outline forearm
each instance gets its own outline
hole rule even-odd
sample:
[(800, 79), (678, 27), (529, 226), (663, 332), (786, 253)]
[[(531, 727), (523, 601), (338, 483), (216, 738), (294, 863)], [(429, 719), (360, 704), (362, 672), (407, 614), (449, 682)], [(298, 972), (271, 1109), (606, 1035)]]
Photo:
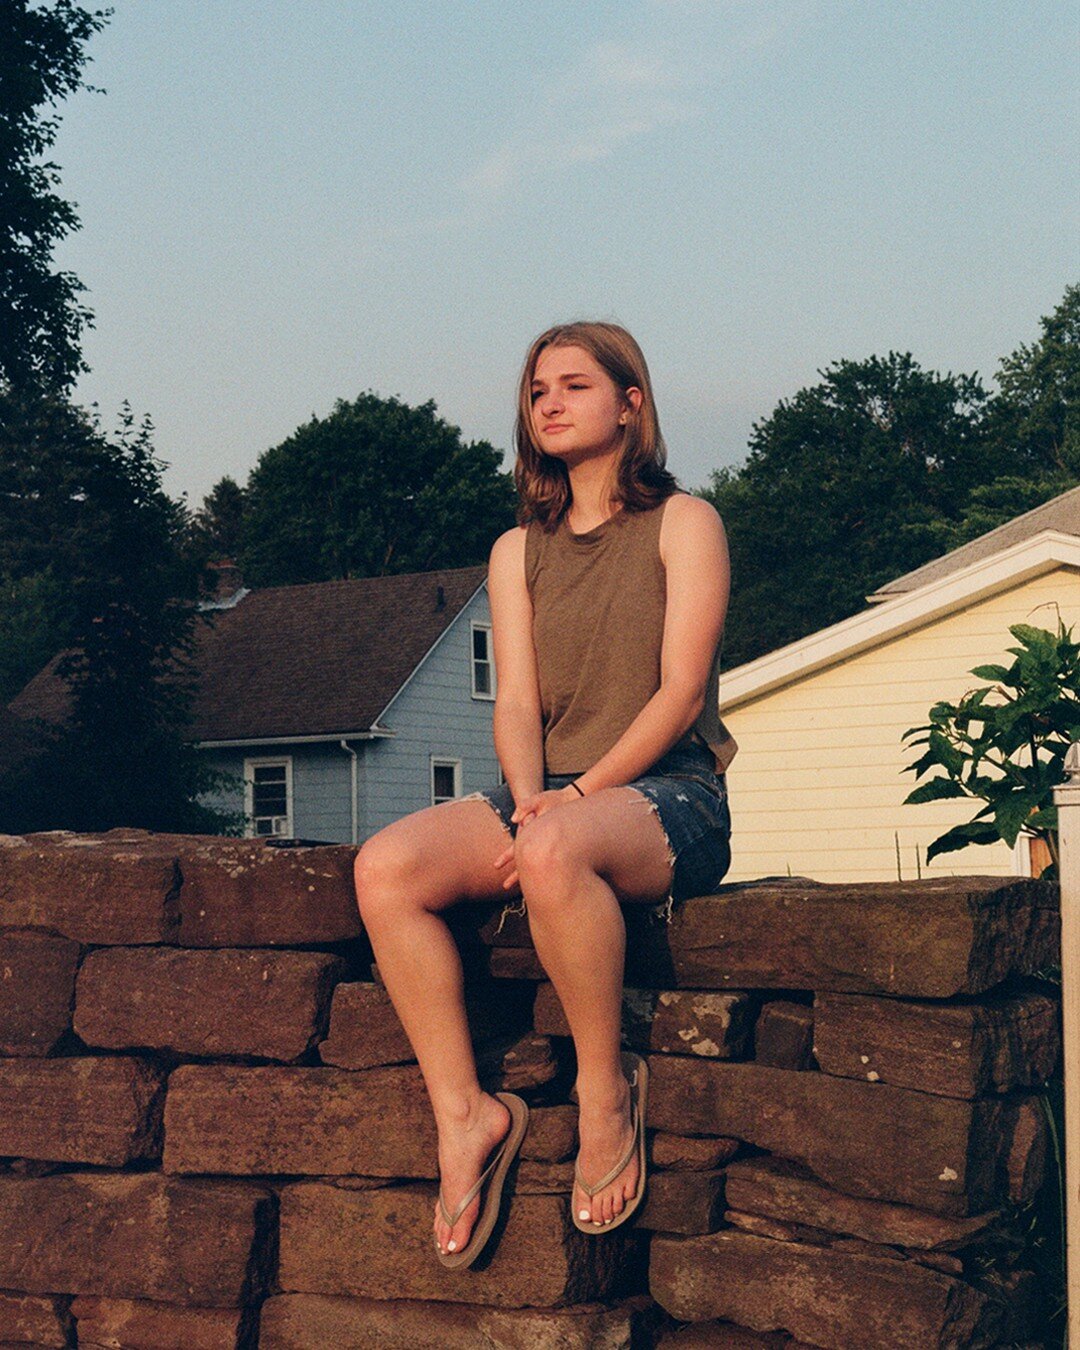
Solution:
[(494, 712), (494, 732), (496, 751), (507, 783), (516, 803), (544, 790), (543, 742), (540, 709), (531, 705), (517, 704), (497, 699)]
[(586, 795), (608, 787), (621, 786), (640, 776), (675, 744), (695, 723), (704, 705), (704, 688), (671, 682), (662, 686), (645, 705), (613, 747), (595, 764), (576, 780)]

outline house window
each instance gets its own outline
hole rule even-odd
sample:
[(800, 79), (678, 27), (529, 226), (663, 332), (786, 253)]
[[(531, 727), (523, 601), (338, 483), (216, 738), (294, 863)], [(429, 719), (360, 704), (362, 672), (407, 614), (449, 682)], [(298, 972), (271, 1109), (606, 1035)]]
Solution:
[(461, 796), (461, 760), (445, 760), (432, 758), (431, 763), (431, 801), (435, 804), (456, 799)]
[(279, 759), (245, 759), (244, 773), (245, 781), (245, 810), (248, 822), (247, 831), (249, 836), (293, 836), (293, 806), (292, 761), (291, 756)]
[(495, 695), (495, 671), (492, 646), (491, 625), (473, 622), (471, 626), (471, 650), (472, 694), (473, 698), (493, 699)]

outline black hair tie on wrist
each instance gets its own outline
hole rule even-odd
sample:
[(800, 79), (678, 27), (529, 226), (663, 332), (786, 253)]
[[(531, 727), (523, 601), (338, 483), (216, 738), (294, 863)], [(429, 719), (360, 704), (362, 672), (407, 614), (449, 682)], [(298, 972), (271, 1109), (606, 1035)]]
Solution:
[(584, 798), (585, 794), (576, 781), (571, 781), (569, 785), (576, 790), (580, 797)]

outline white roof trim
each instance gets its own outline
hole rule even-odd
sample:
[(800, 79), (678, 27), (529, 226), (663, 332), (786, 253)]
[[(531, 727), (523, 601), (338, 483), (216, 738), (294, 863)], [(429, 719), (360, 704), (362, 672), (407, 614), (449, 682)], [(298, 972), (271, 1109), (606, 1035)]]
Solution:
[(376, 725), (366, 730), (360, 731), (304, 735), (285, 735), (245, 738), (197, 741), (193, 743), (195, 749), (246, 748), (265, 746), (280, 746), (298, 744), (308, 744), (339, 743), (343, 740), (372, 740), (392, 737), (396, 733)]
[(1080, 570), (1080, 537), (1053, 531), (1045, 531), (908, 593), (904, 593), (727, 672), (722, 678), (721, 710), (727, 711), (801, 677), (925, 625), (961, 607), (1017, 585), (1062, 565)]

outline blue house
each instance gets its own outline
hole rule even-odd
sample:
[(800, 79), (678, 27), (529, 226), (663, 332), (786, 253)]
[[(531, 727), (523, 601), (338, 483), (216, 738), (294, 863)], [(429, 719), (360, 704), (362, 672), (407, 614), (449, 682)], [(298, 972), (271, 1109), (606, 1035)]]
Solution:
[(333, 842), (360, 842), (401, 815), (499, 781), (492, 731), (495, 678), (485, 567), (472, 568), (241, 591), (211, 607), (198, 649), (199, 692), (195, 704), (193, 739), (213, 768), (229, 776), (235, 787), (217, 796), (212, 804), (244, 816), (250, 834), (290, 836)]
[[(404, 814), (499, 781), (492, 729), (495, 674), (484, 566), (434, 572), (247, 590), (236, 584), (230, 594), (206, 604), (192, 660), (198, 677), (191, 739), (227, 783), (209, 803), (245, 820), (247, 834), (357, 843)], [(11, 703), (12, 727), (32, 717), (58, 723), (68, 713), (67, 685), (58, 678), (54, 659)]]

